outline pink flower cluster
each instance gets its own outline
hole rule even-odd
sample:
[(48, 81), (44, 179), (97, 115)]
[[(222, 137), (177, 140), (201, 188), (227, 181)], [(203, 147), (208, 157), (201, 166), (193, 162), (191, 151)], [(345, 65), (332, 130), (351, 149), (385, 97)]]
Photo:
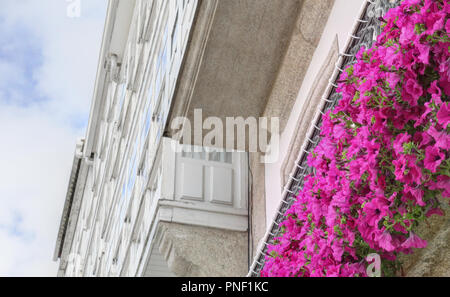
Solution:
[(342, 98), (336, 108), (324, 116), (321, 136), (322, 140), (308, 159), (308, 165), (315, 168), (315, 173), (306, 177), (303, 189), (281, 225), (282, 233), (270, 248), (261, 276), (366, 276), (366, 256), (371, 253), (381, 254), (385, 276), (388, 268), (387, 263), (394, 263), (399, 253), (410, 254), (413, 248), (424, 248), (428, 243), (415, 234), (414, 230), (420, 221), (434, 214), (443, 215), (438, 197), (450, 198), (449, 124), (450, 120), (449, 98), (450, 94), (450, 4), (448, 0), (404, 0), (399, 7), (390, 10), (383, 19), (383, 31), (371, 49), (361, 49), (357, 56), (357, 63), (347, 68), (340, 78), (338, 92), (342, 93)]

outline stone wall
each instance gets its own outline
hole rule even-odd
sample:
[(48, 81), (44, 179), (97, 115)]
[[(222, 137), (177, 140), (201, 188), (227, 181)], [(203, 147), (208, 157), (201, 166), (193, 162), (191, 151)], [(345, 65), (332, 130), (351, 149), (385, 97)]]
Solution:
[(416, 231), (419, 236), (428, 241), (428, 246), (424, 249), (416, 249), (412, 255), (402, 255), (400, 259), (403, 263), (404, 272), (406, 276), (416, 277), (420, 276), (431, 277), (450, 277), (450, 208), (448, 201), (442, 200), (441, 203), (446, 214), (445, 216), (432, 216), (420, 225)]
[(169, 268), (176, 276), (183, 277), (229, 277), (246, 276), (248, 268), (248, 239), (247, 232), (241, 232), (181, 224), (160, 222), (160, 230), (161, 238), (159, 244), (159, 250), (167, 262)]

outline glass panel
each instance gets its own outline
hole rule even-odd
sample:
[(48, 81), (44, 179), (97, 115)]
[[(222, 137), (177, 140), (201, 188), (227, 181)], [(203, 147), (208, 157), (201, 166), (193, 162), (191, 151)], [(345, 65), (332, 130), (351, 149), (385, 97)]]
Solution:
[(183, 147), (182, 156), (184, 158), (192, 158), (192, 153), (190, 148), (188, 147)]
[(225, 163), (227, 163), (231, 164), (233, 161), (232, 162), (233, 153), (231, 152), (226, 152), (225, 155)]
[(222, 153), (215, 151), (211, 152), (210, 151), (209, 157), (209, 161), (221, 162), (221, 160), (223, 156), (222, 155), (221, 157)]

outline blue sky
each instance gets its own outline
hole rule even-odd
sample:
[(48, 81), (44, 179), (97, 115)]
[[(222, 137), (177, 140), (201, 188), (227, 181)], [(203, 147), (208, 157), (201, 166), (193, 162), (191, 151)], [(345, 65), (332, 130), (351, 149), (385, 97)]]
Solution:
[(107, 0), (81, 0), (81, 13), (79, 18), (68, 18), (67, 8), (71, 0), (0, 0), (0, 134), (2, 138), (0, 149), (0, 276), (56, 276), (57, 264), (52, 261), (54, 247), (77, 138), (84, 137), (92, 95), (107, 4)]

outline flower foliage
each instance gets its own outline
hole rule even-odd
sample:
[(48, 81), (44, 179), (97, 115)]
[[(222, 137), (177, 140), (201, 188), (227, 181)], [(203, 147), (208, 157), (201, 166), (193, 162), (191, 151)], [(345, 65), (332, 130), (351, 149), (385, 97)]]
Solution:
[(450, 198), (449, 124), (450, 118), (449, 100), (450, 92), (450, 22), (449, 18), (450, 4), (447, 0), (405, 0), (397, 7), (390, 10), (383, 19), (382, 32), (372, 48), (359, 50), (356, 64), (349, 67), (341, 74), (338, 90), (343, 95), (335, 109), (324, 116), (321, 134), (322, 140), (308, 159), (308, 165), (314, 168), (314, 173), (306, 177), (303, 188), (281, 225), (281, 234), (270, 247), (261, 276), (366, 276), (366, 256), (371, 253), (382, 255), (383, 263), (394, 263), (399, 253), (410, 254), (413, 248), (424, 248), (428, 243), (413, 232), (419, 222), (432, 215), (443, 215), (439, 198)]

